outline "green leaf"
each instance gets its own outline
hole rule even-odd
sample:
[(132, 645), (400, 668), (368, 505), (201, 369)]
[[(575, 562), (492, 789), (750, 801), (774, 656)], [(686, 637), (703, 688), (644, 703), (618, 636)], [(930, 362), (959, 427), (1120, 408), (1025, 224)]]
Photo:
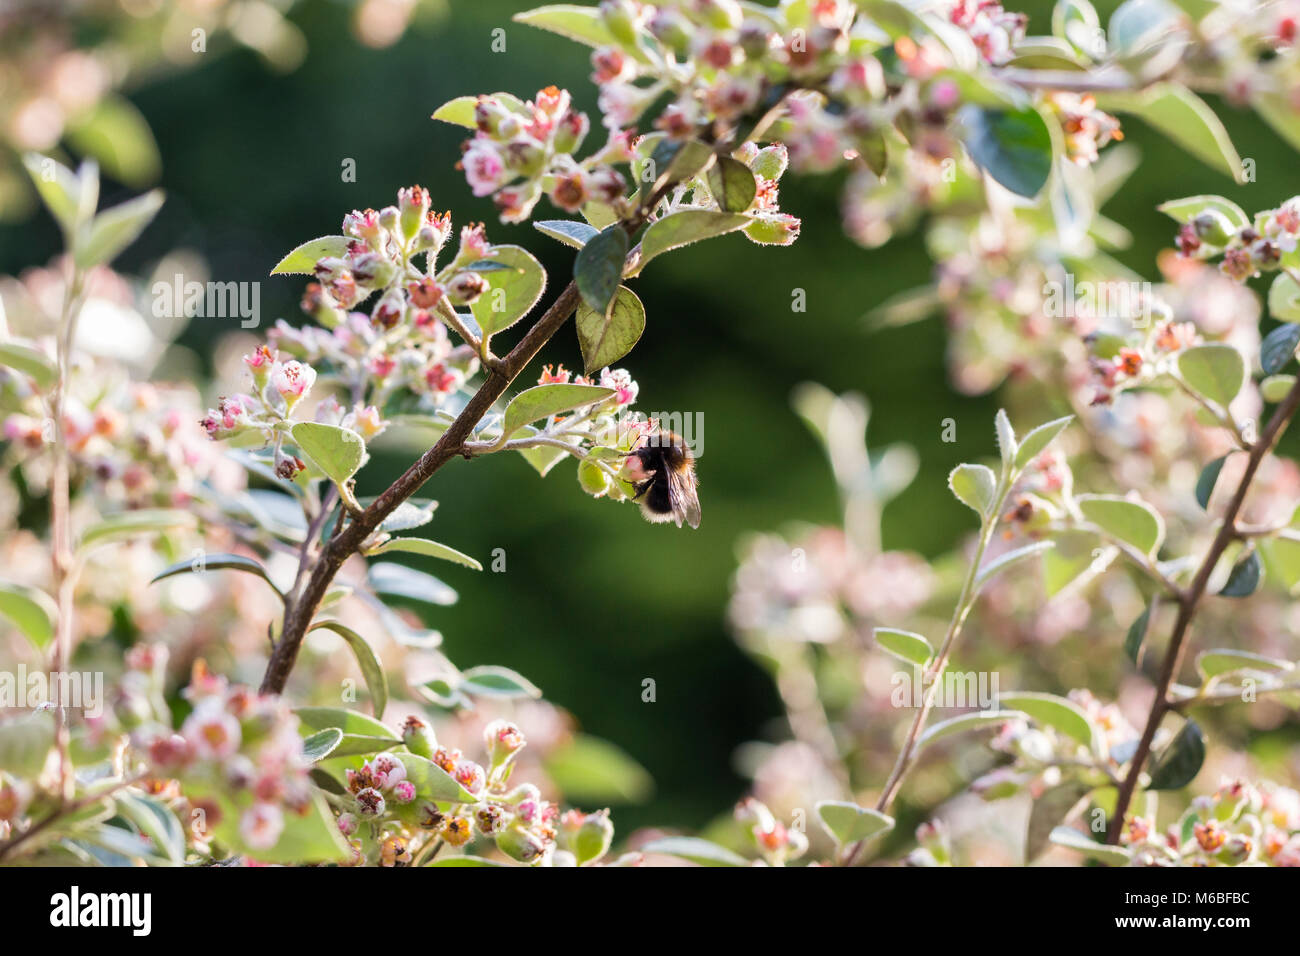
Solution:
[(39, 389), (44, 390), (51, 388), (57, 380), (57, 370), (53, 361), (42, 351), (20, 343), (19, 342), (0, 342), (0, 364), (13, 369), (29, 377)]
[(815, 804), (816, 811), (824, 828), (839, 846), (846, 846), (890, 832), (895, 826), (894, 818), (875, 810), (861, 807), (851, 802), (823, 800)]
[(297, 247), (289, 253), (273, 268), (270, 275), (296, 274), (314, 274), (315, 263), (324, 258), (341, 258), (346, 254), (348, 246), (352, 241), (348, 236), (326, 235), (309, 241)]
[(1157, 791), (1181, 789), (1190, 783), (1198, 773), (1205, 759), (1206, 751), (1204, 736), (1196, 722), (1188, 719), (1174, 738), (1152, 762), (1148, 789)]
[(109, 95), (101, 100), (90, 110), (77, 117), (67, 130), (66, 136), (69, 143), (78, 153), (92, 157), (115, 179), (131, 187), (139, 187), (155, 182), (161, 172), (161, 157), (150, 127), (140, 111), (126, 98), (118, 95)]
[(484, 665), (471, 668), (463, 672), (457, 685), (457, 689), (464, 693), (475, 696), (503, 698), (529, 698), (536, 699), (542, 696), (541, 690), (516, 672), (506, 667), (494, 665)]
[(918, 750), (946, 737), (966, 731), (999, 726), (1009, 721), (1020, 719), (1028, 719), (1029, 715), (1020, 711), (1000, 709), (975, 711), (957, 716), (928, 726), (919, 739)]
[(752, 220), (741, 214), (699, 209), (685, 209), (664, 217), (651, 224), (642, 236), (640, 259), (634, 270), (639, 273), (649, 261), (661, 254), (701, 241), (730, 233), (742, 228)]
[(533, 227), (543, 234), (574, 248), (581, 248), (592, 238), (598, 234), (599, 230), (585, 222), (576, 220), (547, 220), (533, 222)]
[(511, 18), (516, 22), (557, 34), (590, 47), (623, 47), (606, 26), (598, 7), (563, 4), (544, 6), (516, 14)]
[(392, 755), (402, 763), (406, 771), (405, 778), (415, 786), (417, 799), (439, 802), (476, 803), (480, 799), (467, 790), (443, 769), (424, 757), (404, 751), (397, 751)]
[(0, 722), (0, 770), (8, 771), (21, 779), (33, 779), (40, 772), (55, 741), (55, 723), (53, 711), (44, 710)]
[(1280, 325), (1269, 332), (1262, 341), (1260, 349), (1260, 365), (1266, 375), (1272, 375), (1278, 372), (1289, 363), (1296, 353), (1296, 349), (1300, 342), (1300, 324), (1287, 322)]
[(577, 306), (576, 326), (585, 369), (588, 374), (612, 365), (630, 352), (642, 335), (646, 324), (645, 309), (638, 297), (627, 286), (620, 286), (606, 312), (602, 313), (588, 307), (585, 302)]
[(0, 614), (14, 624), (28, 639), (37, 651), (43, 650), (53, 639), (58, 612), (56, 603), (43, 591), (14, 582), (0, 580)]
[(620, 286), (629, 244), (628, 236), (619, 223), (607, 227), (587, 242), (580, 250), (575, 258), (574, 269), (574, 278), (583, 301), (590, 308), (601, 314), (605, 312)]
[(1268, 376), (1259, 383), (1259, 389), (1262, 399), (1268, 403), (1278, 403), (1284, 400), (1287, 394), (1294, 388), (1296, 381), (1296, 376), (1288, 374)]
[(949, 488), (956, 497), (982, 517), (987, 517), (996, 497), (997, 480), (992, 470), (983, 465), (964, 463), (951, 470), (948, 479)]
[(291, 427), (291, 434), (294, 442), (322, 473), (338, 484), (343, 485), (361, 468), (367, 458), (365, 441), (359, 433), (345, 427), (315, 422), (298, 422)]
[(1300, 118), (1287, 91), (1262, 88), (1250, 96), (1250, 105), (1256, 114), (1270, 126), (1293, 150), (1300, 149)]
[(1005, 409), (999, 409), (995, 417), (995, 432), (1004, 474), (1008, 471), (1014, 463), (1018, 449), (1018, 441)]
[(565, 412), (585, 407), (604, 400), (614, 394), (614, 389), (587, 385), (555, 383), (535, 386), (521, 392), (512, 399), (505, 411), (502, 434), (509, 435), (529, 423)]
[[(431, 119), (477, 130), (476, 109), (480, 95), (467, 95), (452, 99), (437, 109), (432, 115)], [(527, 115), (526, 105), (517, 97), (512, 94), (504, 92), (496, 92), (489, 96), (521, 116)]]
[(1036, 541), (1000, 555), (995, 559), (989, 562), (980, 569), (976, 578), (976, 586), (981, 587), (1003, 570), (1013, 565), (1051, 550), (1056, 546), (1052, 541)]
[(1182, 377), (1193, 390), (1226, 408), (1243, 388), (1247, 375), (1246, 364), (1240, 352), (1232, 346), (1220, 343), (1210, 343), (1189, 348), (1179, 354), (1177, 361), (1179, 371)]
[(1242, 181), (1242, 163), (1227, 131), (1215, 113), (1201, 98), (1181, 84), (1165, 82), (1156, 84), (1136, 93), (1106, 93), (1097, 95), (1097, 104), (1101, 109), (1112, 112), (1123, 112), (1135, 115), (1182, 147), (1189, 153), (1212, 167), (1225, 172), (1238, 183)]
[(175, 529), (190, 529), (197, 526), (196, 516), (189, 512), (167, 509), (140, 509), (109, 516), (90, 526), (82, 533), (78, 547), (82, 551), (107, 543), (145, 534), (153, 534)]
[(1032, 106), (1014, 110), (968, 106), (962, 110), (960, 116), (966, 131), (964, 142), (973, 160), (997, 182), (1015, 194), (1031, 198), (1037, 195), (1047, 183), (1052, 169), (1052, 136), (1042, 116)]
[(591, 804), (620, 803), (643, 803), (654, 790), (652, 777), (638, 762), (612, 743), (589, 735), (577, 734), (544, 756), (543, 765), (547, 775), (568, 799)]
[(1293, 531), (1283, 531), (1274, 537), (1260, 542), (1260, 547), (1268, 561), (1269, 573), (1275, 576), (1289, 592), (1293, 592), (1300, 583), (1300, 535)]
[(89, 224), (84, 240), (79, 240), (74, 251), (77, 264), (83, 268), (109, 263), (136, 239), (153, 218), (164, 202), (164, 194), (159, 190), (154, 190), (97, 214)]
[(757, 190), (757, 184), (753, 171), (742, 162), (727, 156), (719, 156), (716, 161), (708, 170), (706, 179), (709, 189), (724, 212), (740, 213), (746, 211), (753, 204)]
[(456, 591), (432, 575), (393, 562), (375, 562), (369, 568), (367, 578), (371, 588), (378, 593), (396, 596), (436, 606), (449, 606), (455, 604), (458, 599)]
[(336, 727), (331, 727), (312, 734), (304, 738), (303, 745), (304, 756), (309, 762), (314, 763), (319, 761), (333, 753), (345, 737), (344, 732)]
[(539, 261), (523, 248), (512, 245), (493, 246), (489, 254), (491, 260), (505, 267), (481, 273), (488, 283), (489, 289), (471, 304), (470, 308), (484, 334), (490, 335), (511, 327), (534, 307), (545, 290), (547, 275)]
[(1233, 567), (1223, 588), (1219, 591), (1219, 596), (1236, 598), (1249, 596), (1255, 592), (1260, 582), (1262, 574), (1262, 565), (1258, 551), (1252, 550)]
[(393, 538), (367, 551), (367, 555), (377, 555), (392, 551), (399, 551), (419, 554), (457, 563), (475, 570), (482, 570), (481, 563), (469, 556), (453, 548), (428, 539), (418, 538)]
[(267, 571), (259, 562), (244, 556), (226, 553), (206, 554), (170, 565), (148, 582), (152, 584), (167, 578), (186, 573), (199, 573), (218, 570), (236, 570), (257, 575), (267, 582), (279, 597), (283, 598), (283, 594), (270, 578)]
[(1208, 504), (1213, 492), (1224, 464), (1228, 456), (1224, 455), (1208, 463), (1199, 474), (1195, 487), (1195, 496), (1196, 500), (1203, 510), (1208, 508)]
[(933, 649), (928, 640), (922, 636), (912, 632), (890, 628), (877, 627), (874, 631), (875, 640), (882, 649), (903, 661), (924, 668), (933, 655)]
[(184, 828), (174, 812), (159, 800), (146, 795), (122, 791), (113, 798), (117, 811), (149, 839), (153, 849), (159, 855), (176, 865), (184, 862), (187, 841)]
[(81, 184), (76, 174), (65, 166), (50, 158), (34, 152), (30, 152), (23, 155), (23, 162), (42, 200), (67, 237), (75, 234), (81, 218)]
[(346, 734), (372, 737), (389, 741), (393, 744), (401, 742), (389, 727), (380, 720), (355, 710), (341, 708), (309, 706), (296, 708), (295, 712), (304, 726), (314, 731), (337, 728)]
[(1204, 651), (1196, 656), (1196, 668), (1206, 683), (1213, 678), (1240, 670), (1263, 671), (1285, 671), (1293, 669), (1294, 665), (1289, 661), (1273, 658), (1242, 650), (1217, 648)]
[(1125, 653), (1136, 666), (1141, 662), (1139, 656), (1149, 630), (1152, 613), (1155, 606), (1154, 602), (1148, 605), (1133, 623), (1128, 630), (1124, 644)]
[(1054, 537), (1056, 547), (1044, 553), (1043, 564), (1043, 575), (1045, 590), (1048, 597), (1054, 596), (1082, 577), (1103, 569), (1110, 559), (1105, 557), (1107, 550), (1112, 558), (1116, 549), (1110, 548), (1098, 555), (1100, 540), (1093, 532), (1079, 531), (1064, 531)]
[(1115, 539), (1127, 543), (1143, 554), (1154, 555), (1164, 538), (1164, 523), (1158, 513), (1148, 504), (1119, 496), (1105, 495), (1080, 495), (1077, 499), (1079, 510), (1087, 520)]
[(1056, 827), (1066, 821), (1092, 788), (1076, 780), (1071, 779), (1047, 790), (1033, 801), (1026, 832), (1025, 855), (1026, 864), (1031, 863), (1046, 851), (1050, 843), (1050, 837)]
[(1288, 272), (1279, 272), (1270, 285), (1268, 296), (1268, 313), (1277, 319), (1287, 321), (1300, 320), (1300, 285)]
[(706, 840), (693, 837), (667, 837), (654, 840), (641, 847), (641, 852), (674, 856), (705, 866), (749, 866), (749, 861), (730, 850)]
[(1073, 420), (1074, 416), (1066, 416), (1040, 425), (1028, 432), (1021, 441), (1015, 455), (1014, 464), (1017, 469), (1023, 469), (1042, 453)]
[(341, 636), (351, 649), (371, 695), (375, 718), (381, 719), (386, 708), (389, 695), (388, 681), (382, 665), (371, 646), (360, 634), (336, 620), (322, 620), (312, 624), (308, 632), (325, 628)]
[(1223, 197), (1215, 195), (1196, 195), (1165, 202), (1156, 207), (1158, 211), (1166, 214), (1181, 224), (1188, 224), (1205, 212), (1218, 213), (1227, 219), (1234, 231), (1252, 224), (1250, 218), (1237, 204)]
[(999, 706), (1020, 710), (1038, 722), (1059, 731), (1086, 746), (1091, 747), (1094, 739), (1094, 729), (1083, 711), (1070, 700), (1053, 694), (1030, 692), (999, 694)]
[(1131, 861), (1131, 851), (1120, 847), (1099, 843), (1074, 828), (1061, 826), (1052, 830), (1049, 838), (1053, 844), (1081, 852), (1091, 858), (1108, 865), (1125, 866)]

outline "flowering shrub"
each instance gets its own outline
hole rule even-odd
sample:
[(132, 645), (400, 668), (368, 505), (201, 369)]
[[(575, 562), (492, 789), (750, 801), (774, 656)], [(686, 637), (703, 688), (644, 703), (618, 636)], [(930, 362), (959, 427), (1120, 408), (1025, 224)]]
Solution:
[[(1229, 781), (1160, 831), (1156, 793), (1188, 788), (1206, 763), (1210, 738), (1190, 711), (1262, 697), (1293, 701), (1293, 651), (1248, 640), (1196, 652), (1197, 684), (1181, 683), (1194, 630), (1235, 615), (1219, 606), (1254, 595), (1278, 608), (1300, 582), (1297, 469), (1274, 451), (1300, 404), (1300, 386), (1286, 369), (1300, 343), (1299, 199), (1250, 217), (1228, 198), (1194, 195), (1159, 207), (1179, 225), (1163, 283), (1115, 301), (1080, 300), (1074, 278), (1118, 293), (1134, 280), (1108, 254), (1125, 232), (1098, 211), (1125, 175), (1120, 116), (1136, 115), (1238, 182), (1247, 169), (1198, 87), (1214, 87), (1297, 142), (1295, 25), (1288, 17), (1243, 20), (1227, 5), (1127, 0), (1104, 29), (1086, 0), (1058, 3), (1050, 36), (1027, 36), (1027, 18), (996, 3), (792, 0), (770, 7), (725, 0), (606, 0), (599, 7), (547, 6), (516, 17), (589, 46), (600, 117), (594, 123), (562, 89), (460, 96), (432, 114), (469, 132), (458, 166), (472, 194), (491, 197), (501, 217), (574, 249), (572, 279), (550, 295), (542, 263), (521, 245), (491, 242), (482, 223), (459, 228), (423, 186), (401, 189), (392, 205), (346, 213), (339, 230), (289, 251), (271, 274), (305, 276), (302, 326), (282, 321), (244, 352), (240, 375), (205, 414), (190, 389), (132, 381), (129, 364), (85, 352), (77, 331), (93, 301), (130, 302), (130, 282), (107, 267), (147, 226), (163, 199), (153, 193), (98, 212), (98, 171), (28, 154), (30, 178), (65, 236), (66, 256), (23, 281), (15, 328), (0, 344), (0, 396), (16, 484), (45, 492), (48, 577), (26, 574), (0, 586), (0, 610), (58, 675), (97, 643), (84, 622), (114, 586), (109, 548), (150, 565), (153, 601), (176, 601), (165, 644), (134, 643), (117, 667), (111, 712), (69, 721), (66, 700), (0, 726), (0, 859), (79, 862), (618, 865), (671, 857), (720, 865), (863, 862), (892, 841), (904, 786), (966, 731), (995, 730), (981, 771), (960, 782), (976, 801), (1029, 800), (1022, 858), (1049, 850), (1116, 864), (1295, 863), (1298, 797), (1283, 784)], [(449, 604), (456, 593), (433, 576), (378, 557), (407, 552), (482, 571), (479, 559), (422, 534), (438, 503), (415, 496), (449, 462), (517, 451), (543, 478), (571, 458), (583, 493), (641, 506), (649, 519), (701, 523), (689, 449), (660, 422), (632, 410), (641, 389), (624, 363), (651, 322), (630, 283), (657, 257), (733, 232), (766, 247), (795, 243), (803, 223), (779, 204), (782, 177), (844, 168), (844, 230), (868, 248), (925, 219), (935, 284), (881, 311), (894, 321), (940, 306), (948, 317), (954, 384), (975, 393), (1014, 379), (994, 424), (996, 456), (954, 467), (948, 487), (978, 520), (973, 540), (944, 562), (882, 547), (881, 509), (912, 481), (918, 462), (905, 446), (866, 452), (867, 403), (807, 385), (795, 404), (826, 446), (844, 502), (843, 525), (757, 536), (746, 545), (729, 612), (738, 640), (773, 672), (793, 735), (753, 768), (755, 782), (720, 841), (664, 834), (614, 856), (611, 814), (561, 808), (537, 783), (511, 780), (532, 729), (489, 703), (540, 697), (526, 677), (498, 665), (460, 670), (435, 650), (439, 637), (387, 599)], [(999, 635), (1044, 647), (1073, 637), (1124, 655), (1156, 691), (1135, 709), (1021, 666), (1001, 690)], [(308, 636), (346, 643), (369, 698), (297, 705)], [(357, 494), (374, 440), (405, 433), (426, 450), (376, 497)], [(932, 798), (907, 863), (963, 861), (959, 834)], [(583, 373), (546, 365), (531, 387), (517, 387), (533, 358), (573, 315)], [(977, 642), (997, 686), (951, 704), (956, 655)], [(482, 746), (440, 744), (433, 717), (482, 711)], [(263, 662), (258, 690), (216, 675), (208, 658)], [(1244, 283), (1267, 272), (1272, 330), (1260, 336), (1258, 301)], [(192, 675), (179, 697), (167, 673), (168, 647)], [(204, 633), (206, 614), (234, 620), (228, 641)], [(1047, 600), (1017, 584), (1036, 569)], [(567, 218), (535, 219), (543, 202)]]

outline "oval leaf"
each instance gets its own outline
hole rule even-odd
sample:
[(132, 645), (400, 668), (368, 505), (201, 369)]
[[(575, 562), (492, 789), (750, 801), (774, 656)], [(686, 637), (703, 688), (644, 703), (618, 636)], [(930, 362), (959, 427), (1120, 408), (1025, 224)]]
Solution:
[(351, 649), (372, 697), (372, 704), (376, 718), (382, 719), (388, 701), (389, 691), (387, 678), (382, 666), (373, 649), (368, 642), (355, 631), (335, 620), (324, 620), (312, 624), (309, 630), (327, 629), (337, 634), (345, 640)]
[(575, 257), (574, 278), (583, 301), (597, 313), (604, 314), (619, 287), (623, 274), (629, 243), (628, 234), (616, 223), (607, 227), (587, 242)]
[(983, 465), (964, 463), (951, 470), (948, 480), (949, 488), (956, 497), (982, 517), (987, 515), (993, 504), (996, 493), (997, 480), (992, 470)]
[(576, 328), (587, 374), (612, 365), (631, 351), (643, 333), (646, 323), (645, 309), (638, 297), (627, 286), (620, 286), (608, 310), (603, 314), (588, 307), (585, 302), (579, 305), (576, 316)]
[(884, 834), (892, 830), (895, 824), (894, 819), (883, 813), (848, 802), (824, 800), (817, 803), (815, 807), (824, 828), (840, 846), (846, 846)]
[(875, 640), (882, 649), (903, 661), (923, 668), (933, 656), (933, 649), (927, 639), (916, 633), (896, 629), (879, 627), (874, 630)]
[(523, 248), (511, 245), (493, 246), (489, 253), (490, 260), (502, 266), (482, 273), (490, 288), (470, 305), (470, 309), (484, 334), (490, 335), (512, 326), (531, 310), (541, 297), (546, 287), (547, 275), (539, 261)]
[(730, 850), (706, 840), (693, 837), (666, 837), (649, 842), (640, 848), (643, 853), (671, 855), (705, 866), (749, 866), (749, 861)]
[(2, 342), (0, 346), (0, 365), (6, 366), (27, 376), (42, 390), (50, 388), (57, 380), (57, 371), (54, 363), (45, 353), (26, 345), (15, 342)]
[(294, 442), (303, 453), (308, 456), (322, 473), (338, 484), (346, 483), (364, 464), (367, 456), (365, 442), (361, 435), (353, 430), (334, 425), (315, 422), (300, 422), (292, 426), (291, 432)]
[(192, 559), (181, 561), (171, 565), (150, 580), (150, 585), (164, 579), (186, 573), (200, 573), (217, 570), (238, 570), (259, 576), (269, 584), (278, 596), (283, 599), (283, 594), (270, 578), (266, 570), (259, 562), (244, 556), (226, 553), (216, 553), (203, 555)]
[(640, 261), (637, 266), (638, 273), (652, 259), (666, 252), (700, 241), (727, 234), (743, 228), (751, 222), (750, 218), (740, 214), (699, 209), (685, 209), (667, 216), (651, 224), (642, 236)]
[(1176, 736), (1151, 763), (1149, 790), (1166, 790), (1181, 789), (1193, 780), (1202, 766), (1206, 753), (1204, 736), (1196, 722), (1189, 719), (1184, 724)]
[(1220, 343), (1210, 343), (1189, 348), (1179, 354), (1177, 361), (1179, 372), (1186, 383), (1195, 391), (1226, 409), (1243, 387), (1247, 376), (1246, 364), (1240, 352), (1232, 346)]
[(1099, 495), (1080, 495), (1077, 500), (1080, 511), (1086, 519), (1111, 537), (1130, 545), (1143, 554), (1153, 555), (1163, 540), (1164, 534), (1164, 523), (1156, 511), (1145, 503), (1117, 496)]
[(1274, 375), (1287, 365), (1294, 356), (1297, 348), (1300, 344), (1300, 324), (1287, 322), (1270, 331), (1261, 343), (1260, 352), (1261, 368), (1266, 375)]
[(457, 563), (475, 570), (482, 570), (481, 563), (469, 556), (450, 547), (431, 540), (419, 538), (393, 538), (370, 550), (366, 554), (376, 555), (391, 551), (400, 551), (419, 554)]
[(352, 240), (347, 236), (329, 235), (316, 238), (300, 245), (284, 257), (271, 271), (270, 275), (295, 274), (313, 274), (316, 263), (323, 258), (342, 258)]
[(1024, 712), (1038, 722), (1057, 730), (1086, 746), (1092, 747), (1094, 735), (1093, 727), (1082, 710), (1070, 700), (1052, 694), (1031, 692), (999, 694), (999, 705)]
[(554, 383), (535, 386), (521, 392), (512, 399), (504, 414), (503, 433), (509, 435), (531, 422), (565, 412), (588, 406), (614, 395), (614, 389), (587, 385)]

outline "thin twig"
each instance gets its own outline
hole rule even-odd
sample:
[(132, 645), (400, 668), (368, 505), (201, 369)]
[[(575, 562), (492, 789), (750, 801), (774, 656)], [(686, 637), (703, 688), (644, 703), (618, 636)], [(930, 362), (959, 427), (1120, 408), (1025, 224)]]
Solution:
[(1193, 580), (1178, 602), (1178, 613), (1146, 723), (1127, 775), (1119, 790), (1115, 810), (1107, 832), (1107, 844), (1118, 844), (1126, 813), (1137, 787), (1157, 731), (1166, 713), (1174, 708), (1169, 692), (1185, 655), (1187, 638), (1195, 612), (1221, 556), (1238, 535), (1235, 523), (1259, 466), (1275, 445), (1281, 433), (1300, 407), (1300, 382), (1296, 382), (1275, 410), (1264, 431), (1250, 449), (1246, 467), (1223, 517), (1222, 522)]

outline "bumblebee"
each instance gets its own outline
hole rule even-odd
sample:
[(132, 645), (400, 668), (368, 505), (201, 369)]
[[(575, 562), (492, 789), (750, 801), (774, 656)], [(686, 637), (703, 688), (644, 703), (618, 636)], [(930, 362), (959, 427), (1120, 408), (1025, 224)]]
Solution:
[(674, 522), (681, 528), (684, 519), (693, 528), (698, 528), (701, 518), (693, 456), (682, 438), (674, 432), (658, 431), (649, 435), (626, 459), (624, 473), (636, 488), (633, 499), (640, 503), (643, 516), (652, 523)]

